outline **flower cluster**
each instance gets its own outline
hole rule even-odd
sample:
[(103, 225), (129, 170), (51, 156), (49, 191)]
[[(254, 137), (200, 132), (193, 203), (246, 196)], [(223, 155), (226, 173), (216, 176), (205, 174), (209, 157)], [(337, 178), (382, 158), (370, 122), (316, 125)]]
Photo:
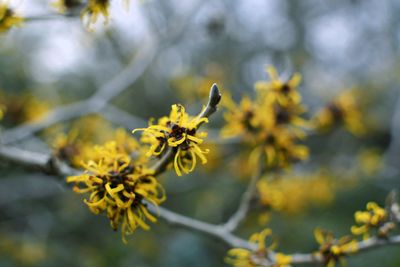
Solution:
[[(49, 133), (51, 141), (51, 145), (54, 150), (54, 154), (59, 158), (69, 163), (75, 167), (81, 167), (81, 161), (85, 162), (89, 160), (97, 160), (97, 154), (93, 148), (96, 144), (102, 144), (108, 141), (114, 140), (118, 146), (119, 150), (127, 154), (135, 153), (140, 154), (140, 146), (137, 140), (121, 127), (114, 130), (109, 122), (98, 116), (88, 116), (82, 118), (75, 122), (67, 133), (61, 132), (53, 133)], [(139, 160), (139, 154), (135, 161)], [(145, 157), (141, 157), (142, 160)]]
[(345, 236), (338, 239), (334, 238), (333, 234), (331, 232), (322, 230), (317, 228), (314, 232), (315, 239), (320, 244), (319, 251), (320, 255), (322, 256), (325, 263), (327, 267), (334, 267), (337, 262), (342, 261), (342, 263), (344, 259), (343, 257), (350, 254), (358, 252), (358, 246), (357, 241), (353, 239), (349, 236)]
[[(272, 177), (268, 176), (263, 177), (257, 184), (257, 188), (259, 195), (260, 202), (263, 206), (282, 213), (291, 214), (298, 214), (314, 205), (325, 205), (332, 202), (335, 195), (335, 184), (329, 175), (324, 172), (318, 171), (320, 172), (302, 175), (290, 175), (283, 177), (278, 177), (274, 179)], [(300, 191), (299, 188), (303, 188)]]
[(234, 248), (229, 250), (226, 257), (225, 261), (235, 267), (255, 267), (260, 266), (267, 261), (269, 265), (267, 266), (276, 267), (286, 267), (290, 265), (292, 258), (290, 255), (286, 255), (282, 253), (276, 253), (272, 251), (277, 247), (276, 241), (272, 237), (272, 230), (267, 228), (259, 233), (255, 233), (250, 237), (249, 242), (256, 245), (257, 247), (256, 251), (251, 251), (247, 249), (241, 248)]
[(17, 26), (21, 26), (23, 21), (23, 18), (17, 15), (16, 14), (12, 8), (10, 8), (8, 4), (0, 2), (0, 33), (6, 32), (7, 31), (11, 28)]
[(259, 156), (252, 158), (256, 159), (263, 154), (266, 156), (267, 166), (272, 167), (285, 168), (290, 166), (292, 162), (307, 159), (308, 155), (308, 150), (306, 146), (299, 144), (305, 137), (305, 133), (303, 129), (307, 126), (307, 122), (302, 116), (305, 111), (305, 107), (301, 103), (301, 97), (297, 89), (301, 79), (300, 74), (295, 74), (287, 81), (282, 81), (273, 67), (268, 67), (267, 71), (270, 77), (270, 81), (260, 81), (255, 84), (256, 92), (256, 99), (254, 100), (247, 96), (244, 96), (238, 105), (232, 100), (226, 99), (223, 103), (228, 110), (225, 114), (226, 124), (221, 132), (223, 137), (241, 136), (244, 142), (256, 147), (254, 152)]
[(22, 94), (17, 96), (6, 91), (0, 90), (0, 108), (5, 120), (8, 125), (15, 125), (20, 123), (29, 122), (33, 122), (38, 121), (42, 119), (48, 114), (49, 110), (53, 107), (54, 103), (52, 103), (47, 99), (43, 98), (43, 99), (28, 93)]
[(365, 128), (362, 122), (363, 118), (357, 99), (356, 91), (351, 90), (344, 91), (319, 111), (313, 119), (313, 124), (316, 129), (323, 132), (329, 131), (331, 129), (336, 125), (343, 124), (347, 130), (354, 134), (354, 135), (359, 136), (365, 133)]
[(88, 193), (90, 198), (83, 200), (94, 214), (106, 213), (110, 221), (111, 226), (115, 231), (120, 225), (124, 243), (125, 241), (125, 236), (134, 232), (137, 227), (148, 230), (149, 226), (146, 221), (156, 222), (156, 218), (148, 212), (146, 205), (146, 201), (157, 206), (165, 200), (164, 189), (153, 176), (153, 172), (144, 166), (133, 161), (129, 155), (120, 150), (115, 142), (109, 142), (102, 146), (95, 147), (96, 156), (97, 160), (91, 160), (82, 164), (86, 171), (82, 174), (77, 176), (71, 176), (67, 178), (67, 183), (74, 183), (73, 190), (78, 193)]
[(140, 141), (144, 144), (148, 144), (149, 148), (146, 154), (148, 157), (155, 156), (162, 156), (167, 150), (167, 148), (172, 149), (174, 153), (174, 167), (178, 176), (192, 172), (196, 165), (198, 157), (204, 165), (207, 161), (205, 155), (209, 151), (206, 149), (202, 149), (200, 145), (203, 143), (203, 139), (207, 136), (207, 132), (198, 132), (198, 127), (203, 123), (209, 122), (207, 118), (189, 116), (182, 105), (176, 104), (178, 105), (173, 105), (169, 117), (165, 116), (157, 120), (157, 124), (153, 124), (153, 120), (149, 120), (149, 126), (145, 128), (136, 129), (132, 132), (143, 131)]
[[(363, 235), (364, 239), (368, 238), (372, 229), (376, 229), (378, 230), (387, 222), (388, 216), (386, 210), (374, 202), (369, 202), (366, 206), (366, 211), (358, 211), (354, 214), (355, 220), (358, 225), (356, 226), (352, 226), (351, 229), (352, 234), (357, 235)], [(382, 232), (377, 234), (383, 234)]]

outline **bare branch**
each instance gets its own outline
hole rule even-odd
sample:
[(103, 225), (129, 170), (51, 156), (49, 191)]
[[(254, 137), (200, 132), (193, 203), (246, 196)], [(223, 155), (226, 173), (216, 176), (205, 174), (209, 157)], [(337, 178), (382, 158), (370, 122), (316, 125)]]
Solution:
[(140, 45), (140, 49), (129, 65), (111, 80), (100, 88), (96, 93), (86, 100), (69, 105), (57, 108), (47, 114), (42, 121), (26, 123), (3, 132), (1, 138), (1, 143), (8, 144), (21, 140), (46, 128), (56, 123), (63, 122), (84, 115), (97, 112), (106, 106), (108, 102), (130, 86), (146, 71), (156, 57), (162, 52), (161, 47), (162, 43), (166, 47), (180, 37), (188, 25), (186, 21), (192, 17), (193, 13), (197, 11), (199, 6), (205, 1), (197, 1), (189, 12), (182, 16), (178, 15), (173, 19), (166, 35), (165, 40), (160, 40), (149, 35), (145, 41)]
[(137, 128), (144, 127), (147, 123), (148, 122), (141, 118), (127, 112), (114, 106), (109, 104), (101, 111), (101, 115), (107, 119), (108, 120), (127, 129)]
[(231, 232), (237, 229), (237, 228), (241, 222), (245, 219), (250, 207), (250, 205), (256, 191), (256, 188), (257, 182), (262, 175), (262, 170), (261, 166), (257, 166), (257, 167), (250, 181), (246, 191), (245, 192), (242, 196), (241, 201), (237, 210), (223, 226), (227, 231)]
[(107, 103), (136, 81), (141, 76), (153, 59), (155, 55), (153, 51), (154, 47), (153, 39), (149, 39), (142, 46), (142, 48), (132, 62), (121, 72), (110, 81), (103, 86), (91, 97), (87, 100), (54, 109), (41, 121), (26, 123), (6, 131), (2, 135), (2, 143), (7, 144), (18, 141), (35, 133), (56, 123), (65, 121), (84, 115), (97, 112), (106, 106)]
[(79, 171), (72, 168), (53, 157), (48, 155), (35, 152), (32, 152), (14, 147), (4, 146), (0, 146), (0, 159), (8, 162), (15, 163), (23, 167), (37, 169), (47, 174), (51, 174), (63, 176), (68, 175), (77, 174)]
[(216, 225), (207, 223), (194, 219), (178, 214), (161, 207), (156, 207), (152, 204), (148, 204), (148, 209), (154, 214), (158, 215), (169, 223), (175, 225), (191, 230), (206, 234), (213, 237), (217, 238), (223, 241), (231, 247), (240, 247), (252, 250), (256, 249), (255, 244), (250, 243), (245, 240), (241, 239), (230, 233), (226, 231), (223, 227)]

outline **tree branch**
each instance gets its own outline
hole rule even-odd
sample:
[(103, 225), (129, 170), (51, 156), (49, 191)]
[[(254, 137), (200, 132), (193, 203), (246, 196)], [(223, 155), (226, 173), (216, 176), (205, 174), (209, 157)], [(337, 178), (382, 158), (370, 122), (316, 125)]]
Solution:
[(21, 166), (28, 168), (37, 169), (47, 174), (60, 175), (58, 176), (75, 175), (81, 172), (80, 171), (72, 168), (66, 164), (60, 161), (56, 158), (45, 154), (34, 152), (29, 151), (14, 147), (8, 146), (0, 146), (0, 159), (8, 162), (15, 163)]
[(237, 229), (237, 228), (241, 222), (245, 219), (250, 207), (250, 205), (256, 191), (256, 188), (257, 182), (262, 175), (262, 171), (262, 169), (259, 163), (248, 185), (247, 189), (242, 196), (241, 201), (237, 210), (228, 220), (223, 226), (227, 231), (231, 232)]
[(107, 103), (136, 81), (143, 73), (153, 60), (155, 53), (153, 52), (154, 44), (152, 39), (148, 38), (143, 45), (137, 56), (133, 60), (126, 68), (98, 90), (96, 93), (86, 100), (57, 108), (47, 114), (44, 119), (36, 122), (29, 122), (8, 130), (4, 131), (1, 137), (3, 145), (15, 142), (27, 137), (37, 132), (54, 124), (72, 119), (84, 115), (97, 112), (106, 106)]
[(93, 95), (88, 99), (72, 104), (57, 108), (50, 112), (41, 121), (25, 123), (3, 132), (0, 141), (4, 144), (9, 144), (21, 140), (46, 128), (56, 123), (63, 122), (84, 115), (97, 112), (106, 106), (108, 102), (130, 86), (146, 71), (154, 60), (161, 52), (161, 47), (166, 47), (180, 37), (188, 25), (187, 20), (191, 18), (193, 14), (204, 1), (198, 1), (191, 7), (193, 8), (182, 16), (178, 15), (173, 19), (166, 35), (165, 40), (160, 39), (149, 35), (140, 47), (140, 49), (129, 65), (103, 86)]
[(156, 214), (163, 219), (169, 223), (175, 225), (191, 230), (206, 234), (210, 236), (214, 237), (223, 241), (231, 247), (240, 247), (252, 250), (256, 249), (255, 244), (250, 243), (245, 240), (241, 239), (227, 231), (223, 227), (216, 225), (207, 223), (194, 219), (178, 214), (161, 207), (156, 207), (152, 204), (148, 204), (148, 208), (152, 213)]

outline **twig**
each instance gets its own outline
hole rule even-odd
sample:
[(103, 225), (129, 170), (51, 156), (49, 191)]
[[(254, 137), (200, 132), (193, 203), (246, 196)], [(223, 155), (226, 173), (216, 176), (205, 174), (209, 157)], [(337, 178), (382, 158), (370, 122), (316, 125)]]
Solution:
[(1, 143), (8, 144), (21, 140), (46, 128), (56, 123), (62, 122), (84, 115), (97, 112), (106, 106), (108, 102), (130, 86), (146, 71), (153, 61), (161, 52), (160, 47), (168, 47), (164, 44), (170, 44), (180, 37), (188, 25), (186, 21), (192, 17), (193, 13), (197, 11), (199, 6), (205, 1), (197, 1), (193, 6), (191, 10), (182, 17), (178, 15), (173, 19), (166, 35), (167, 40), (159, 40), (155, 37), (149, 35), (142, 45), (140, 45), (141, 48), (129, 65), (121, 72), (110, 81), (103, 86), (93, 95), (89, 99), (65, 106), (57, 108), (49, 112), (43, 120), (29, 123), (25, 123), (21, 125), (3, 132), (1, 138)]
[(144, 127), (147, 123), (145, 120), (141, 118), (131, 114), (127, 112), (112, 105), (108, 104), (101, 112), (101, 115), (108, 120), (127, 129), (131, 130), (133, 128), (137, 128)]
[(39, 153), (35, 152), (32, 152), (14, 147), (4, 146), (0, 146), (0, 159), (9, 162), (15, 163), (21, 166), (29, 168), (37, 169), (47, 174), (51, 174), (63, 176), (77, 174), (79, 171), (72, 168), (65, 164), (61, 162), (57, 159), (49, 155)]
[(175, 225), (183, 227), (190, 230), (194, 230), (198, 232), (206, 234), (210, 236), (215, 237), (223, 241), (231, 247), (240, 247), (252, 250), (256, 249), (255, 244), (250, 243), (245, 240), (241, 239), (227, 231), (223, 227), (216, 225), (207, 223), (194, 219), (178, 214), (161, 207), (156, 207), (151, 204), (148, 204), (148, 208), (152, 213), (157, 214), (163, 219), (169, 223)]
[(153, 165), (150, 169), (154, 171), (154, 175), (158, 175), (164, 171), (172, 160), (175, 154), (172, 147), (168, 147), (161, 158)]
[(7, 144), (18, 141), (39, 131), (56, 123), (66, 121), (79, 116), (97, 112), (106, 106), (107, 103), (136, 81), (143, 73), (152, 60), (155, 54), (153, 51), (154, 44), (152, 39), (150, 37), (142, 46), (142, 48), (132, 62), (121, 72), (110, 81), (103, 86), (92, 96), (88, 99), (77, 103), (57, 108), (47, 114), (42, 121), (26, 123), (6, 131), (2, 135), (2, 143)]
[(242, 196), (241, 201), (237, 210), (228, 220), (223, 226), (227, 231), (231, 232), (237, 229), (237, 228), (241, 222), (245, 219), (250, 207), (250, 205), (256, 191), (256, 188), (257, 182), (262, 175), (262, 170), (261, 166), (257, 166), (257, 167), (251, 179), (247, 188), (247, 189)]

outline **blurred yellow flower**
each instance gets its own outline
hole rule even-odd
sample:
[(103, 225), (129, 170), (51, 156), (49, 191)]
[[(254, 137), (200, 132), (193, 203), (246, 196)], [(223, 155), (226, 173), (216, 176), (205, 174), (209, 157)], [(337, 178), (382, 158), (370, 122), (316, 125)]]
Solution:
[[(17, 124), (25, 122), (32, 122), (40, 120), (44, 118), (47, 114), (54, 104), (47, 99), (41, 99), (38, 97), (28, 93), (17, 95), (9, 94), (0, 90), (0, 108), (2, 111), (4, 116), (8, 123)], [(3, 113), (7, 110), (7, 114)]]
[(65, 13), (70, 10), (79, 6), (82, 5), (82, 1), (80, 0), (58, 0), (52, 3), (51, 2), (51, 6), (58, 10), (61, 13)]
[(95, 149), (97, 161), (91, 160), (82, 164), (86, 171), (83, 175), (71, 176), (67, 178), (67, 183), (74, 183), (73, 191), (77, 193), (89, 193), (89, 199), (85, 199), (84, 202), (94, 214), (106, 213), (110, 221), (111, 226), (115, 231), (121, 224), (121, 229), (123, 241), (126, 242), (125, 236), (134, 232), (138, 226), (145, 230), (149, 230), (149, 226), (146, 221), (156, 222), (156, 218), (148, 212), (145, 201), (158, 205), (165, 200), (165, 193), (163, 188), (153, 176), (151, 171), (144, 166), (132, 161), (129, 155), (119, 150), (116, 142), (111, 141), (102, 146), (96, 146)]
[(0, 103), (0, 120), (1, 120), (3, 119), (6, 112), (7, 108), (6, 106)]
[(288, 81), (281, 80), (276, 69), (272, 66), (268, 66), (265, 71), (269, 74), (270, 80), (268, 81), (262, 81), (256, 82), (255, 86), (256, 90), (260, 91), (262, 93), (269, 94), (269, 97), (277, 101), (280, 105), (285, 106), (292, 104), (297, 104), (301, 102), (301, 97), (297, 89), (297, 88), (301, 81), (301, 76), (299, 73), (295, 73)]
[(38, 241), (21, 239), (17, 239), (13, 236), (8, 233), (0, 233), (0, 255), (3, 257), (8, 257), (15, 260), (19, 265), (24, 266), (35, 266), (43, 264), (43, 263), (48, 256), (47, 246), (42, 242)]
[(93, 146), (103, 144), (108, 141), (115, 140), (119, 150), (124, 153), (134, 156), (136, 161), (139, 161), (139, 156), (142, 163), (144, 159), (140, 146), (137, 140), (123, 128), (114, 129), (109, 121), (97, 115), (89, 115), (81, 118), (73, 122), (69, 131), (66, 133), (57, 129), (53, 129), (45, 133), (53, 149), (56, 156), (68, 162), (75, 167), (81, 167), (81, 161), (85, 162), (91, 160), (97, 160)]
[(10, 8), (8, 4), (0, 2), (0, 33), (7, 32), (10, 28), (14, 27), (18, 27), (22, 25), (23, 21), (23, 18), (17, 15), (16, 14), (13, 9)]
[(281, 177), (273, 178), (267, 176), (262, 178), (257, 184), (257, 188), (261, 204), (275, 211), (291, 214), (297, 214), (303, 212), (313, 205), (327, 205), (333, 201), (335, 194), (335, 187), (331, 178), (323, 172), (316, 172), (318, 173), (303, 175), (290, 175)]
[(328, 131), (332, 129), (336, 125), (342, 123), (348, 131), (357, 136), (365, 135), (365, 127), (363, 123), (363, 116), (360, 110), (357, 99), (357, 92), (354, 90), (348, 90), (344, 91), (317, 113), (313, 120), (314, 127), (318, 130), (323, 131)]
[(373, 175), (374, 174), (382, 168), (382, 154), (379, 150), (375, 149), (364, 149), (359, 153), (358, 158), (359, 165), (361, 169), (362, 172), (369, 176)]
[(108, 23), (109, 17), (109, 9), (111, 1), (112, 0), (88, 0), (86, 7), (83, 10), (81, 14), (82, 19), (87, 19), (87, 25), (89, 26), (97, 22), (98, 18), (100, 15), (104, 17), (105, 21), (105, 23)]

